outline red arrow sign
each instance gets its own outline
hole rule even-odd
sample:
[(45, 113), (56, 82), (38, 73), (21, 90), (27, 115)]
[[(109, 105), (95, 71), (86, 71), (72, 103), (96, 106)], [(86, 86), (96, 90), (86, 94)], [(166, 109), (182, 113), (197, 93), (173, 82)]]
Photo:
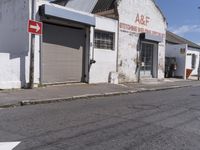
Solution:
[(42, 33), (42, 26), (43, 26), (42, 22), (38, 22), (33, 20), (29, 20), (28, 23), (28, 32), (34, 34), (41, 35)]

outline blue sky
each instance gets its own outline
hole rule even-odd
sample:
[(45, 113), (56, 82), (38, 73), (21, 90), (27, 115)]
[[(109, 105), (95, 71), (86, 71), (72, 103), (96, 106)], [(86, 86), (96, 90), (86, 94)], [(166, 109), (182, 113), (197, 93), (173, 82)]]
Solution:
[(169, 30), (187, 39), (197, 43), (200, 43), (200, 9), (197, 8), (200, 6), (200, 0), (156, 0), (157, 3), (161, 9), (167, 19), (168, 25), (168, 30)]

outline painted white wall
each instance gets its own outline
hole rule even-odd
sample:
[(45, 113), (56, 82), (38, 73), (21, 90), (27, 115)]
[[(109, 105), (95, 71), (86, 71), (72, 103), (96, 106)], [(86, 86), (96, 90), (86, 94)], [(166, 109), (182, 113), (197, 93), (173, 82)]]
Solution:
[(113, 50), (98, 49), (94, 48), (93, 50), (94, 31), (92, 28), (91, 33), (91, 38), (90, 38), (92, 45), (91, 43), (90, 55), (90, 59), (94, 59), (96, 62), (96, 63), (91, 65), (90, 70), (90, 76), (89, 83), (99, 83), (108, 82), (110, 72), (116, 72), (117, 52), (117, 45), (118, 27), (118, 21), (104, 17), (96, 16), (96, 25), (95, 30), (99, 30), (111, 32), (115, 33), (115, 49)]
[[(185, 44), (171, 44), (167, 43), (166, 46), (166, 57), (176, 57), (177, 66), (177, 70), (175, 72), (175, 76), (177, 76), (181, 77), (186, 78), (185, 75), (186, 61), (187, 45)], [(181, 51), (181, 49), (185, 49), (185, 53), (181, 53), (180, 49)]]
[[(200, 58), (200, 50), (194, 48), (188, 47), (187, 54), (195, 54), (196, 56), (196, 63), (195, 67), (192, 72), (191, 75), (198, 75), (198, 70)], [(192, 69), (192, 55), (187, 55), (186, 58), (186, 69)]]
[[(125, 0), (123, 1), (118, 1), (118, 8), (119, 20), (121, 27), (120, 25), (119, 34), (118, 64), (119, 74), (119, 82), (130, 82), (137, 81), (137, 75), (136, 71), (137, 61), (137, 50), (139, 35), (142, 32), (150, 32), (151, 34), (155, 34), (159, 33), (163, 36), (163, 40), (162, 42), (158, 44), (158, 58), (154, 58), (158, 60), (157, 67), (158, 65), (157, 77), (158, 79), (162, 79), (164, 78), (165, 56), (165, 41), (166, 29), (167, 27), (166, 22), (160, 11), (152, 0)], [(141, 24), (135, 21), (138, 14), (141, 16), (142, 14), (145, 18), (148, 17), (148, 22), (145, 26), (145, 24)]]
[(29, 18), (29, 0), (1, 0), (0, 3), (0, 58), (0, 69), (1, 67), (0, 76), (0, 89), (20, 88), (24, 86), (25, 86), (29, 79), (29, 35), (27, 31), (27, 22)]

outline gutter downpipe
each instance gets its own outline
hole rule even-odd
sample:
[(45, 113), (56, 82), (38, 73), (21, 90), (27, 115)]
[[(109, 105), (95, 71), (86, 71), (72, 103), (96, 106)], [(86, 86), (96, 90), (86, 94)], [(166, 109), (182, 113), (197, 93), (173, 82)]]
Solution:
[(139, 44), (138, 49), (139, 47), (138, 52), (137, 56), (138, 54), (137, 58), (138, 56), (137, 64), (138, 62), (138, 77), (137, 82), (140, 83), (141, 77), (140, 77), (141, 63), (141, 51), (142, 47), (141, 42), (141, 35), (139, 35), (139, 42), (138, 40)]

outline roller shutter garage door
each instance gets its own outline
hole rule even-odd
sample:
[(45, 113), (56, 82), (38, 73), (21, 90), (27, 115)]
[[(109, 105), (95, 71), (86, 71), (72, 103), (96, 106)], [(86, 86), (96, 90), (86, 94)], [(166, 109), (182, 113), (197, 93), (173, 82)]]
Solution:
[(62, 26), (55, 25), (44, 23), (44, 27), (43, 42), (42, 46), (41, 63), (41, 82), (44, 84), (58, 83), (75, 82), (82, 82), (83, 73), (84, 67), (84, 60), (85, 36), (85, 32), (83, 29), (79, 29)]

